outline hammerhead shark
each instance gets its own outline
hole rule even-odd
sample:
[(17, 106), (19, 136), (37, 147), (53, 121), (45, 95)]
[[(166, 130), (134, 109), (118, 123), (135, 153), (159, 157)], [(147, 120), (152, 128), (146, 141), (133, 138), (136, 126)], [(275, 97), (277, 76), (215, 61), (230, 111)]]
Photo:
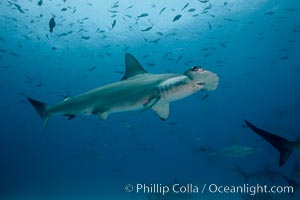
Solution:
[(245, 122), (250, 129), (263, 138), (268, 142), (280, 152), (279, 166), (283, 166), (286, 162), (290, 156), (293, 150), (300, 150), (300, 140), (290, 141), (282, 137), (271, 133), (261, 129), (250, 123), (249, 121), (245, 120)]
[(169, 103), (189, 96), (199, 91), (211, 91), (216, 89), (218, 85), (219, 77), (215, 74), (199, 66), (195, 66), (189, 69), (182, 74), (173, 74), (169, 73), (163, 74), (153, 74), (147, 73), (136, 59), (131, 54), (125, 53), (125, 67), (126, 69), (124, 77), (119, 81), (94, 89), (76, 96), (67, 98), (60, 102), (52, 106), (50, 106), (42, 102), (29, 97), (27, 98), (43, 120), (42, 136), (50, 117), (58, 115), (63, 115), (71, 119), (80, 114), (87, 115), (95, 115), (104, 120), (112, 113), (113, 113), (137, 110), (144, 111), (150, 109), (154, 110), (157, 113), (161, 120), (166, 120), (169, 115)]

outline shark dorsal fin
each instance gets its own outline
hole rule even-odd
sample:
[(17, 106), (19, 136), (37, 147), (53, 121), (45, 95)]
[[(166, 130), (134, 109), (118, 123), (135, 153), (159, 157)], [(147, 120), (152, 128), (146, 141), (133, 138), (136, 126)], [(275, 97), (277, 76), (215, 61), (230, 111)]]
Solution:
[(125, 80), (129, 78), (133, 77), (137, 75), (147, 73), (140, 64), (131, 54), (127, 53), (125, 55), (125, 65), (126, 69), (124, 77), (120, 80)]

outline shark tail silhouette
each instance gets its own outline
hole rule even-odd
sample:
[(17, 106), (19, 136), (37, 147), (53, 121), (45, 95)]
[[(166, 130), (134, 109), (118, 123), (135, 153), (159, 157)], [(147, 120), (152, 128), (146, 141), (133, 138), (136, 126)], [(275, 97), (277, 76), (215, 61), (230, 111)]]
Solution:
[(290, 156), (293, 150), (290, 144), (291, 142), (288, 140), (284, 138), (273, 134), (263, 130), (255, 126), (248, 121), (246, 119), (245, 122), (250, 129), (263, 138), (268, 142), (280, 152), (280, 155), (279, 166), (283, 166), (286, 162)]
[(27, 97), (28, 100), (38, 113), (42, 119), (43, 121), (42, 131), (41, 136), (42, 137), (44, 133), (45, 129), (47, 126), (49, 117), (50, 117), (48, 113), (49, 107), (51, 107), (46, 104), (40, 101), (33, 99), (29, 97)]

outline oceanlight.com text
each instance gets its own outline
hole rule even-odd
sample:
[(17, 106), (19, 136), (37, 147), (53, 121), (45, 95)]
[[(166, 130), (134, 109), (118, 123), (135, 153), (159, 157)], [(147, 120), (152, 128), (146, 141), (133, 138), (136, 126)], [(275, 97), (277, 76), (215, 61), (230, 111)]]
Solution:
[(165, 195), (169, 193), (182, 194), (184, 193), (189, 194), (199, 194), (210, 193), (215, 194), (213, 193), (220, 194), (247, 194), (251, 195), (262, 194), (293, 194), (294, 190), (293, 186), (272, 186), (256, 184), (256, 185), (243, 184), (239, 185), (229, 185), (207, 184), (200, 185), (190, 184), (180, 184), (166, 185), (154, 183), (155, 184), (141, 184), (140, 183), (133, 185), (128, 183), (125, 187), (125, 192), (134, 192), (137, 194), (158, 194)]

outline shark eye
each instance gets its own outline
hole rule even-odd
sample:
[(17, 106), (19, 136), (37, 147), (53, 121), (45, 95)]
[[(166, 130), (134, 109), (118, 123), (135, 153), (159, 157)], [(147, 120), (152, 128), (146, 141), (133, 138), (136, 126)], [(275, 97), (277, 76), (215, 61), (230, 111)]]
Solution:
[(194, 71), (198, 71), (199, 69), (199, 67), (195, 66), (194, 67), (193, 66), (191, 70)]
[(203, 71), (205, 70), (201, 67), (199, 66), (195, 66), (190, 69), (193, 71), (200, 71), (198, 70)]

